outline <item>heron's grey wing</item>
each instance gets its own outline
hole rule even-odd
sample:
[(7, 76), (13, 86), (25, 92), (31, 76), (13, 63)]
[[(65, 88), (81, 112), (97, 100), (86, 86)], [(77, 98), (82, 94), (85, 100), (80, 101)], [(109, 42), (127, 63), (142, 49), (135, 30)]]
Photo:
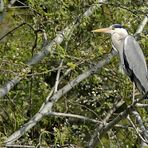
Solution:
[(144, 93), (148, 91), (148, 80), (147, 75), (148, 75), (147, 71), (147, 67), (145, 59), (142, 51), (137, 41), (132, 36), (128, 35), (125, 39), (124, 43), (124, 47), (123, 52), (124, 62), (127, 73), (131, 79), (132, 80), (134, 81), (139, 90), (143, 92)]

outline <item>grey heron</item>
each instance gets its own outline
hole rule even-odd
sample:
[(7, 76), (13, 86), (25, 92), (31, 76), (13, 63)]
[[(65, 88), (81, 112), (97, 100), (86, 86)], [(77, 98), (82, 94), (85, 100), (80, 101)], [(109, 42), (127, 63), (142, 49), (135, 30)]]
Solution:
[(122, 25), (118, 24), (114, 24), (107, 28), (96, 29), (91, 32), (102, 32), (111, 34), (112, 44), (113, 48), (118, 51), (120, 59), (121, 65), (121, 66), (125, 72), (130, 78), (132, 82), (134, 82), (139, 91), (143, 94), (145, 94), (148, 90), (148, 76), (147, 67), (144, 55), (138, 43), (133, 36), (129, 35), (126, 29), (124, 29)]

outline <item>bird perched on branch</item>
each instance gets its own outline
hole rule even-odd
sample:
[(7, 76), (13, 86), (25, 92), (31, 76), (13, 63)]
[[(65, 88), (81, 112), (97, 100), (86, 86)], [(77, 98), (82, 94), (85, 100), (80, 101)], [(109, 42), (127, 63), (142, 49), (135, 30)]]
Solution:
[(129, 35), (126, 29), (124, 29), (122, 25), (118, 24), (114, 24), (110, 26), (111, 27), (94, 30), (91, 32), (102, 32), (111, 34), (112, 44), (113, 48), (118, 51), (120, 58), (121, 66), (125, 72), (135, 84), (139, 90), (143, 94), (145, 94), (148, 90), (148, 74), (146, 62), (142, 51), (138, 43), (133, 36)]

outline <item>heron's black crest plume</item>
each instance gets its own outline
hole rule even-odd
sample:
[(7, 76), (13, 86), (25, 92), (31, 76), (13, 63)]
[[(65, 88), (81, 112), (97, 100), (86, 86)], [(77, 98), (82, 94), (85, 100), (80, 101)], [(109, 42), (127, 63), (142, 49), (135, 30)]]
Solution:
[(112, 27), (115, 28), (125, 28), (120, 24), (113, 24)]

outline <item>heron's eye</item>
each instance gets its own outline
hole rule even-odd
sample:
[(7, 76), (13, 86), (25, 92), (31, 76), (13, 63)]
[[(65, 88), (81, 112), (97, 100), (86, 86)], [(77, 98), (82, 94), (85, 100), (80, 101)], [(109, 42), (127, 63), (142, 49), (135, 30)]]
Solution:
[(111, 29), (114, 30), (115, 30), (115, 27), (112, 26)]

